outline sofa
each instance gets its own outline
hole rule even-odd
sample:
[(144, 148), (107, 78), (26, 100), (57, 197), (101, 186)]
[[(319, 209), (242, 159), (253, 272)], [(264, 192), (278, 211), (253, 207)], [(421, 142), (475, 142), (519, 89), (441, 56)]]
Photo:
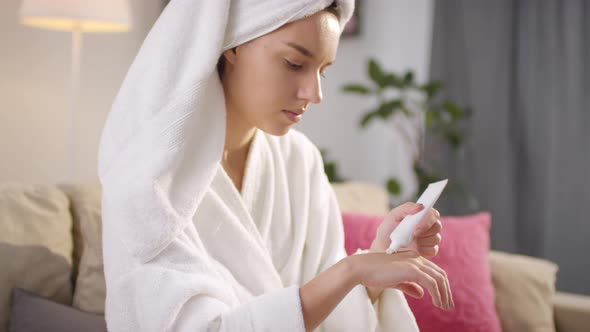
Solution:
[[(0, 332), (25, 330), (34, 331), (33, 325), (40, 331), (66, 330), (65, 321), (69, 327), (78, 326), (73, 330), (95, 331), (104, 330), (104, 311), (105, 285), (102, 269), (100, 187), (96, 185), (39, 185), (1, 184), (0, 189)], [(498, 317), (505, 332), (520, 331), (540, 331), (581, 332), (590, 330), (590, 296), (562, 293), (554, 289), (557, 265), (541, 259), (505, 253), (489, 251), (490, 275), (496, 295), (495, 305)], [(349, 182), (333, 185), (342, 210), (370, 214), (384, 214), (389, 208), (387, 194), (382, 188), (364, 183)], [(513, 285), (513, 280), (520, 280), (521, 285)]]

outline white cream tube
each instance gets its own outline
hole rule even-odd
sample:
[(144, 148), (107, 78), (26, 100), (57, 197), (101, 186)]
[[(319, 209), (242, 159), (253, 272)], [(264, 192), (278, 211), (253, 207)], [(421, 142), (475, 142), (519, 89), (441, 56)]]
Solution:
[(386, 253), (391, 254), (398, 251), (400, 248), (409, 246), (413, 238), (413, 234), (417, 226), (427, 213), (434, 205), (440, 196), (448, 181), (447, 179), (433, 183), (431, 183), (417, 201), (417, 203), (425, 205), (423, 209), (417, 213), (413, 215), (406, 216), (390, 235), (391, 243), (389, 247), (386, 251)]

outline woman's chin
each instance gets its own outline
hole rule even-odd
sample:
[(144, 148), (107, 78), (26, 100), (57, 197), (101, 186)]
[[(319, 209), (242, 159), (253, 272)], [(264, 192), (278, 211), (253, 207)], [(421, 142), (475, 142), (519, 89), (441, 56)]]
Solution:
[(287, 134), (291, 128), (293, 126), (287, 126), (283, 125), (281, 126), (263, 127), (259, 127), (259, 129), (266, 133), (270, 135), (277, 136), (283, 136)]

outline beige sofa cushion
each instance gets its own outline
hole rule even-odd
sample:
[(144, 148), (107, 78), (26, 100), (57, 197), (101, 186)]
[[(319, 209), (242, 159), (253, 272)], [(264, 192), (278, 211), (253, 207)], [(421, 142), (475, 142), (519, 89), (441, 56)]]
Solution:
[(376, 214), (386, 214), (389, 210), (388, 192), (382, 187), (371, 184), (359, 182), (344, 182), (342, 183), (333, 183), (332, 187), (335, 193), (341, 210), (347, 212), (354, 212)]
[(60, 185), (61, 189), (67, 194), (71, 202), (71, 210), (74, 222), (74, 227), (75, 265), (77, 267), (75, 277), (76, 281), (73, 298), (73, 306), (84, 311), (100, 314), (104, 313), (106, 290), (104, 275), (101, 236), (101, 191), (99, 185)]
[(67, 197), (54, 186), (1, 184), (0, 189), (0, 267), (0, 332), (6, 331), (8, 318), (10, 310), (10, 296), (12, 288), (17, 287), (22, 288), (63, 304), (70, 304), (72, 296), (71, 268), (72, 262), (72, 238), (71, 231), (72, 223), (69, 211), (69, 203)]
[(493, 283), (495, 290), (495, 305), (504, 332), (510, 332), (533, 331), (538, 332), (555, 331), (552, 302), (555, 291), (555, 281), (558, 268), (556, 264), (546, 260), (520, 255), (491, 251), (489, 257)]

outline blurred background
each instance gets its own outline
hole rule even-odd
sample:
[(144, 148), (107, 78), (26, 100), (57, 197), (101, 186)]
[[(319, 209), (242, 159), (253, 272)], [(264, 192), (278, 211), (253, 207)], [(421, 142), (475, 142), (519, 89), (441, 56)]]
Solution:
[[(454, 0), (357, 0), (358, 11), (354, 24), (342, 38), (336, 63), (328, 70), (323, 83), (324, 102), (312, 108), (298, 127), (324, 151), (326, 163), (335, 167), (336, 179), (371, 182), (390, 189), (392, 205), (416, 198), (424, 181), (447, 178), (458, 185), (439, 204), (442, 214), (464, 214), (487, 210), (492, 213), (491, 246), (495, 249), (550, 259), (560, 266), (557, 289), (590, 295), (590, 261), (585, 254), (590, 251), (590, 223), (587, 212), (590, 201), (590, 7), (587, 1), (527, 0), (464, 1)], [(21, 0), (2, 0), (0, 10), (0, 183), (96, 183), (97, 146), (103, 123), (128, 68), (147, 33), (166, 4), (161, 0), (129, 0), (128, 16), (114, 16), (129, 27), (123, 31), (82, 33), (77, 40), (72, 32), (43, 29), (21, 24)]]

